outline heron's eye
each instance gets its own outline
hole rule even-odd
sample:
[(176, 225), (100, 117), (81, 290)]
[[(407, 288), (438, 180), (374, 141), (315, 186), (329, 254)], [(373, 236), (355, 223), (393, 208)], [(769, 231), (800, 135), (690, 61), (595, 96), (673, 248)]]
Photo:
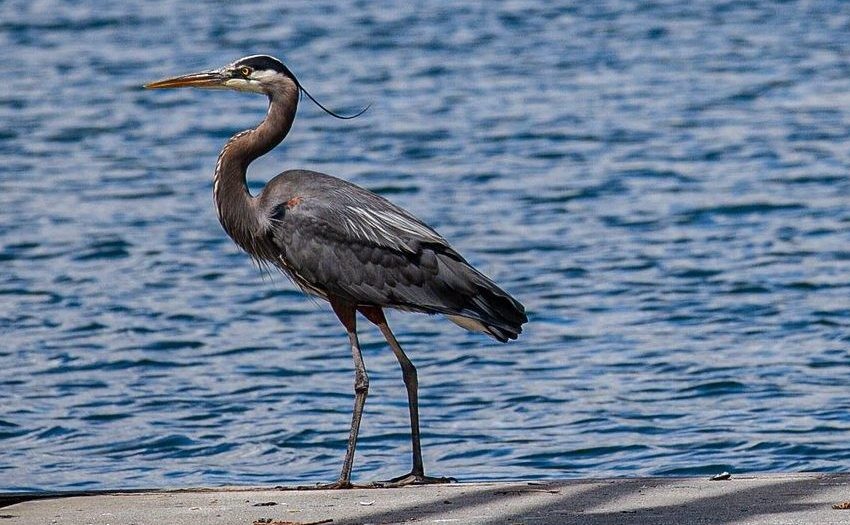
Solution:
[(239, 69), (239, 71), (244, 77), (248, 77), (252, 72), (252, 68), (245, 66), (244, 66)]

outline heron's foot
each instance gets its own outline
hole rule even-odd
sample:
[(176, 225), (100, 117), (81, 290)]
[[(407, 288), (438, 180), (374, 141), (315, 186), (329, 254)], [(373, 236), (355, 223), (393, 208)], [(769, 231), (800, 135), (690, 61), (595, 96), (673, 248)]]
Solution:
[(424, 485), (437, 484), (456, 483), (457, 479), (450, 477), (433, 477), (420, 474), (409, 473), (405, 475), (390, 479), (391, 480), (373, 482), (371, 486), (381, 488), (387, 488), (400, 487), (412, 485)]
[(370, 486), (362, 485), (356, 485), (347, 480), (340, 480), (330, 483), (318, 484), (310, 486), (299, 486), (298, 489), (309, 490), (337, 490), (357, 488), (367, 488)]

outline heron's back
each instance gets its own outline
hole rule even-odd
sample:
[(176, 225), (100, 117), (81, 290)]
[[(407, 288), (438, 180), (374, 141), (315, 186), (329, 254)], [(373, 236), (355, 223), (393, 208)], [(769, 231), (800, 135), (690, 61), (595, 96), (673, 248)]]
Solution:
[(275, 260), (271, 261), (285, 272), (306, 292), (326, 298), (333, 296), (358, 305), (369, 305), (445, 315), (464, 328), (481, 331), (503, 341), (517, 337), (527, 319), (522, 305), (483, 274), (475, 269), (436, 232), (413, 215), (382, 197), (349, 182), (312, 171), (294, 170), (285, 172), (271, 180), (259, 197), (259, 206), (268, 219), (265, 239), (274, 247)]

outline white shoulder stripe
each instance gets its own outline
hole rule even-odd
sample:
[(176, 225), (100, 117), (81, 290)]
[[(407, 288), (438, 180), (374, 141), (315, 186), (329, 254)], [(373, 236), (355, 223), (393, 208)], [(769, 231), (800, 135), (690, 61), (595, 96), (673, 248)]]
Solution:
[(436, 242), (444, 242), (442, 238), (431, 229), (405, 216), (390, 210), (376, 210), (351, 206), (347, 208), (354, 213), (360, 222), (361, 231), (364, 226), (368, 229), (368, 233), (364, 231), (365, 238), (373, 241), (377, 238), (381, 238), (395, 245), (406, 245), (405, 239), (400, 238), (399, 232), (405, 233)]

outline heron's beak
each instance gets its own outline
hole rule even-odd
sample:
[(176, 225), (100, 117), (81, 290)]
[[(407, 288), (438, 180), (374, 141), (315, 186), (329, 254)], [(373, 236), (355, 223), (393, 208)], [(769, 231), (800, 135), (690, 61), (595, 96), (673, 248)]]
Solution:
[(219, 88), (224, 88), (225, 77), (220, 70), (213, 70), (179, 76), (145, 84), (144, 87), (148, 89), (160, 89), (171, 88), (192, 87), (212, 89)]

